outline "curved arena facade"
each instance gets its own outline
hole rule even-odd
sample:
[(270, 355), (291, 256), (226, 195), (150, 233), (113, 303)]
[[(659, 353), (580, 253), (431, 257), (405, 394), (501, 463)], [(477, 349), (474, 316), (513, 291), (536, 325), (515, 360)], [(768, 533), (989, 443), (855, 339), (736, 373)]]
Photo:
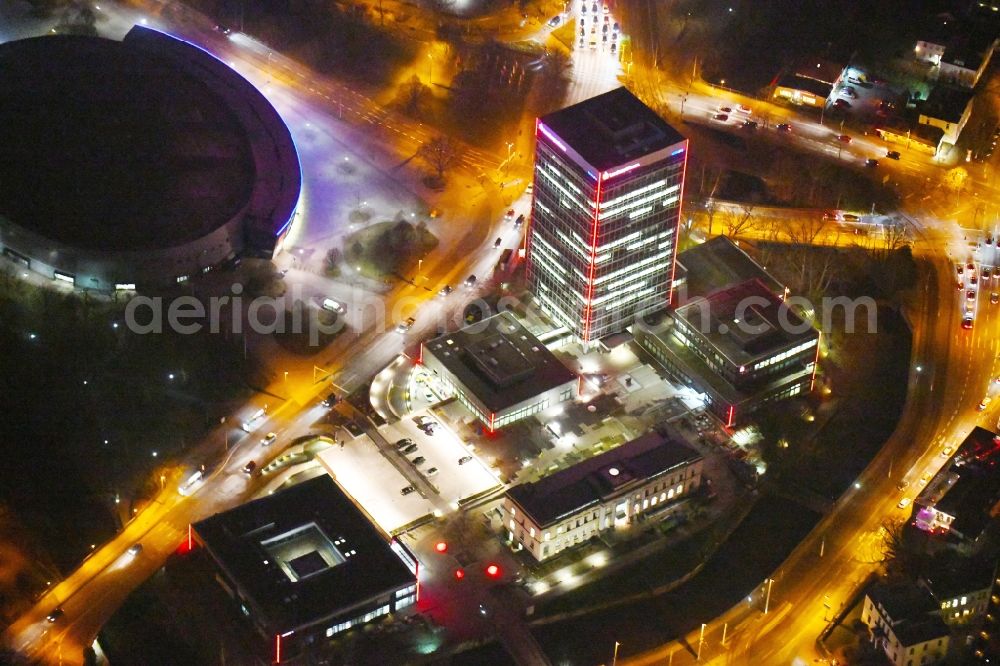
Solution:
[(18, 265), (79, 288), (105, 291), (159, 288), (184, 281), (239, 257), (274, 258), (292, 225), (303, 179), (292, 135), (274, 108), (253, 85), (207, 51), (165, 34), (136, 25), (122, 41), (80, 36), (47, 36), (0, 44), (0, 197), (0, 252)]

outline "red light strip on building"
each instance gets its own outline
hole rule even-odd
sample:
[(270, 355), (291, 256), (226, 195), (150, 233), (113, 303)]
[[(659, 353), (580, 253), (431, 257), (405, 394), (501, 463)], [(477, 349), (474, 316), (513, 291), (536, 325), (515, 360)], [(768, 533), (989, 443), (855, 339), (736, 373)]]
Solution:
[(189, 523), (187, 541), (188, 549), (190, 552), (193, 548), (192, 539), (192, 527), (190, 523)]
[(594, 289), (594, 276), (596, 268), (596, 254), (599, 220), (599, 214), (601, 203), (602, 185), (602, 181), (598, 180), (597, 185), (595, 207), (593, 222), (591, 249), (590, 267), (587, 288), (588, 290), (585, 307), (585, 314), (583, 342), (590, 342), (590, 334), (592, 310), (592, 301)]
[(734, 405), (731, 404), (729, 408), (726, 427), (732, 427), (734, 420)]
[(814, 367), (811, 379), (810, 386), (810, 392), (812, 392), (815, 384), (815, 380), (818, 367), (818, 361), (822, 339), (822, 331), (819, 331), (819, 335), (817, 341), (817, 349), (814, 360)]
[(281, 636), (276, 634), (275, 639), (275, 664), (280, 664), (281, 660)]
[(681, 220), (683, 213), (683, 199), (686, 182), (686, 172), (688, 161), (688, 141), (686, 138), (684, 148), (684, 165), (682, 169), (682, 177), (681, 188), (678, 203), (678, 215), (674, 238), (674, 249), (672, 261), (670, 283), (668, 293), (668, 305), (674, 303), (674, 286), (676, 270), (676, 261), (679, 248), (679, 233)]

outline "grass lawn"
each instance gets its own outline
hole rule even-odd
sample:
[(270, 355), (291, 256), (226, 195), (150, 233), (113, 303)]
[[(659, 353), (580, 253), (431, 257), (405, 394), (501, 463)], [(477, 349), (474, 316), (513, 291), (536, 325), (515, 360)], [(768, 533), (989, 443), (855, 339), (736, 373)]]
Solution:
[(413, 225), (405, 221), (385, 221), (374, 224), (351, 235), (345, 243), (345, 256), (347, 263), (367, 277), (380, 279), (388, 275), (400, 275), (415, 264), (438, 244), (438, 239), (421, 223)]

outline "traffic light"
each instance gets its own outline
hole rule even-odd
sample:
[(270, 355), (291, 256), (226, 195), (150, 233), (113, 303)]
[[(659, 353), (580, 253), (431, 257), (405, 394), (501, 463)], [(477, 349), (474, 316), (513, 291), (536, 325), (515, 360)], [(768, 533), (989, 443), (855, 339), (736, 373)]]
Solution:
[(435, 544), (435, 550), (439, 553), (444, 553), (447, 551), (448, 547), (447, 543), (444, 541), (440, 541)]

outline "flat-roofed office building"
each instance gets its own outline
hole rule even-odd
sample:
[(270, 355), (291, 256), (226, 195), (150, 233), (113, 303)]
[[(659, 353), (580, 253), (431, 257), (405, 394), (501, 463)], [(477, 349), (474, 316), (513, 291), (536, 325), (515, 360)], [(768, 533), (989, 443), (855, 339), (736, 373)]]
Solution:
[(537, 123), (532, 217), (528, 232), (528, 276), (533, 294), (543, 312), (586, 344), (624, 330), (638, 317), (667, 307), (673, 283), (688, 141), (623, 87), (540, 118)]
[(502, 507), (504, 525), (512, 542), (521, 545), (539, 562), (598, 535), (602, 531), (631, 524), (640, 517), (671, 513), (702, 484), (703, 457), (688, 444), (654, 430), (618, 447), (536, 481), (515, 486), (507, 491)]

